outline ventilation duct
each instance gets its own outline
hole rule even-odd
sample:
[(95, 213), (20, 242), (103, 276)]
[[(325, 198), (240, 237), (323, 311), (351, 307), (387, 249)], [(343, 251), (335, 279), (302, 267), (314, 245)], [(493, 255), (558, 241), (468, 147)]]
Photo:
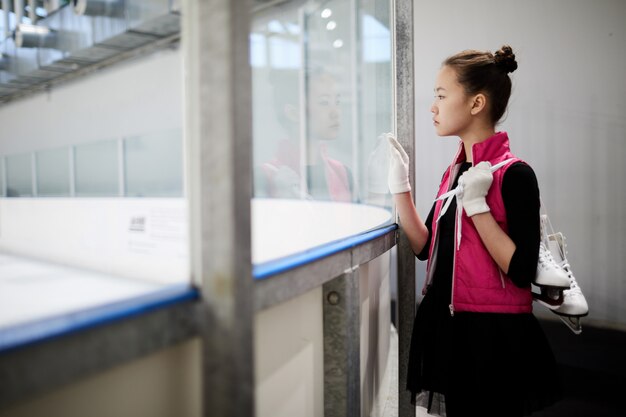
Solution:
[(126, 9), (125, 1), (121, 0), (72, 0), (73, 10), (77, 15), (94, 16), (119, 17), (123, 17)]
[[(66, 79), (88, 72), (81, 69), (89, 67), (93, 68), (132, 56), (128, 52), (141, 47), (143, 51), (149, 50), (151, 44), (158, 45), (160, 40), (173, 40), (180, 31), (179, 0), (73, 0), (59, 7), (59, 0), (49, 0), (42, 3), (49, 15), (35, 22), (22, 19), (24, 11), (23, 0), (13, 0), (15, 21), (9, 29), (11, 35), (0, 41), (0, 52), (6, 55), (0, 67), (0, 103), (8, 101), (13, 97), (20, 96), (39, 90), (61, 76)], [(10, 0), (2, 0), (3, 11), (9, 9)], [(30, 6), (29, 11), (34, 9), (32, 0), (28, 0)]]
[(17, 26), (13, 34), (15, 45), (19, 48), (53, 48), (58, 49), (59, 43), (59, 37), (56, 31), (44, 26), (25, 24), (22, 23)]

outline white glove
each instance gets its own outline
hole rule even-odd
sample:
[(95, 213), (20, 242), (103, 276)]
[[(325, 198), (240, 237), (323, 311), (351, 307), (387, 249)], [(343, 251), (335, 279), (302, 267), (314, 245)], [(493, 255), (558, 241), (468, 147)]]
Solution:
[(411, 191), (411, 187), (409, 181), (409, 158), (405, 151), (392, 133), (386, 133), (386, 135), (390, 145), (390, 151), (388, 177), (388, 185), (389, 189), (392, 194), (402, 193)]
[(459, 178), (458, 184), (461, 190), (460, 197), (464, 210), (469, 217), (482, 213), (491, 211), (485, 199), (493, 180), (493, 176), (491, 170), (491, 165), (489, 161), (484, 161), (472, 167)]

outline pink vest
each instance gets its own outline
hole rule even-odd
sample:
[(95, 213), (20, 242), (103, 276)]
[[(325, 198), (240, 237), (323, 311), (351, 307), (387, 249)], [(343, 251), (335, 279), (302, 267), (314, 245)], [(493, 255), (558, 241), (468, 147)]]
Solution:
[[(331, 200), (338, 202), (352, 202), (352, 197), (348, 173), (346, 168), (340, 161), (330, 158), (327, 149), (324, 145), (320, 150), (321, 158), (324, 164), (324, 170), (329, 193)], [(263, 164), (262, 169), (266, 176), (268, 184), (268, 194), (272, 197), (278, 195), (274, 178), (276, 168), (282, 165), (289, 167), (296, 173), (300, 172), (299, 155), (299, 149), (293, 145), (292, 141), (287, 140), (281, 142), (276, 156), (274, 160)]]
[[(462, 237), (459, 247), (455, 241), (455, 248), (450, 309), (452, 315), (456, 311), (506, 313), (530, 313), (532, 309), (531, 287), (519, 288), (502, 272), (485, 247), (472, 221), (463, 210), (461, 231)], [(492, 215), (503, 230), (508, 231), (505, 208), (501, 192), (502, 180), (506, 171), (513, 163), (521, 161), (510, 152), (507, 132), (499, 132), (490, 138), (472, 146), (473, 164), (488, 160), (493, 165), (511, 158), (514, 159), (493, 173), (493, 182), (486, 199)], [(436, 222), (443, 205), (443, 201), (437, 201), (433, 218), (431, 242), (424, 293), (432, 277), (436, 262), (436, 250), (438, 243), (438, 231)], [(463, 144), (461, 144), (453, 162), (444, 174), (437, 196), (441, 195), (449, 190), (462, 162), (466, 160)]]

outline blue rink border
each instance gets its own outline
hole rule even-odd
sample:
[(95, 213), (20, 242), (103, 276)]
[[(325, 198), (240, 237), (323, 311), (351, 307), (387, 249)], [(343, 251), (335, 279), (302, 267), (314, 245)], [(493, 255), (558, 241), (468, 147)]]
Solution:
[(188, 301), (198, 300), (200, 296), (199, 291), (188, 284), (177, 284), (139, 296), (133, 297), (125, 300), (61, 315), (7, 327), (0, 329), (0, 354), (11, 350), (91, 328), (122, 319), (129, 318), (171, 305)]
[[(200, 291), (188, 284), (176, 284), (142, 295), (104, 305), (69, 313), (6, 327), (0, 329), (0, 354), (19, 348), (96, 327), (105, 324), (132, 317), (165, 307), (183, 302), (200, 300)], [(353, 248), (398, 229), (398, 224), (392, 224), (387, 226), (358, 235), (325, 244), (297, 254), (253, 266), (252, 274), (255, 280), (261, 280), (305, 265), (340, 252)]]
[(324, 244), (301, 253), (255, 265), (254, 264), (252, 273), (255, 280), (261, 280), (299, 267), (329, 256), (355, 247), (384, 235), (399, 228), (395, 223), (388, 226), (377, 229), (355, 236)]

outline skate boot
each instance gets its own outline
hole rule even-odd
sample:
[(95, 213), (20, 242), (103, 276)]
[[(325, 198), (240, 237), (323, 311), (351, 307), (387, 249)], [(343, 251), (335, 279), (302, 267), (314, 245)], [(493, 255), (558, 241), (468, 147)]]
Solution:
[(551, 252), (543, 242), (540, 242), (539, 259), (537, 267), (537, 273), (533, 284), (540, 288), (541, 294), (533, 293), (533, 297), (542, 304), (553, 310), (564, 302), (564, 291), (570, 288), (570, 281), (566, 272), (553, 257)]
[(589, 310), (587, 302), (574, 276), (566, 256), (566, 248), (565, 237), (560, 233), (556, 233), (548, 236), (551, 251), (555, 259), (567, 274), (570, 284), (570, 288), (564, 291), (564, 298), (561, 305), (554, 307), (547, 306), (576, 334), (579, 334), (583, 331), (580, 323), (580, 318), (588, 315)]
[[(549, 308), (552, 309), (561, 305), (564, 299), (563, 291), (570, 288), (570, 282), (566, 272), (561, 267), (553, 256), (556, 252), (550, 249), (558, 249), (552, 248), (548, 235), (548, 230), (552, 231), (548, 216), (544, 214), (540, 216), (541, 238), (536, 276), (533, 282), (536, 286), (540, 288), (540, 293), (533, 293), (533, 298)], [(562, 256), (557, 259), (562, 259)]]

